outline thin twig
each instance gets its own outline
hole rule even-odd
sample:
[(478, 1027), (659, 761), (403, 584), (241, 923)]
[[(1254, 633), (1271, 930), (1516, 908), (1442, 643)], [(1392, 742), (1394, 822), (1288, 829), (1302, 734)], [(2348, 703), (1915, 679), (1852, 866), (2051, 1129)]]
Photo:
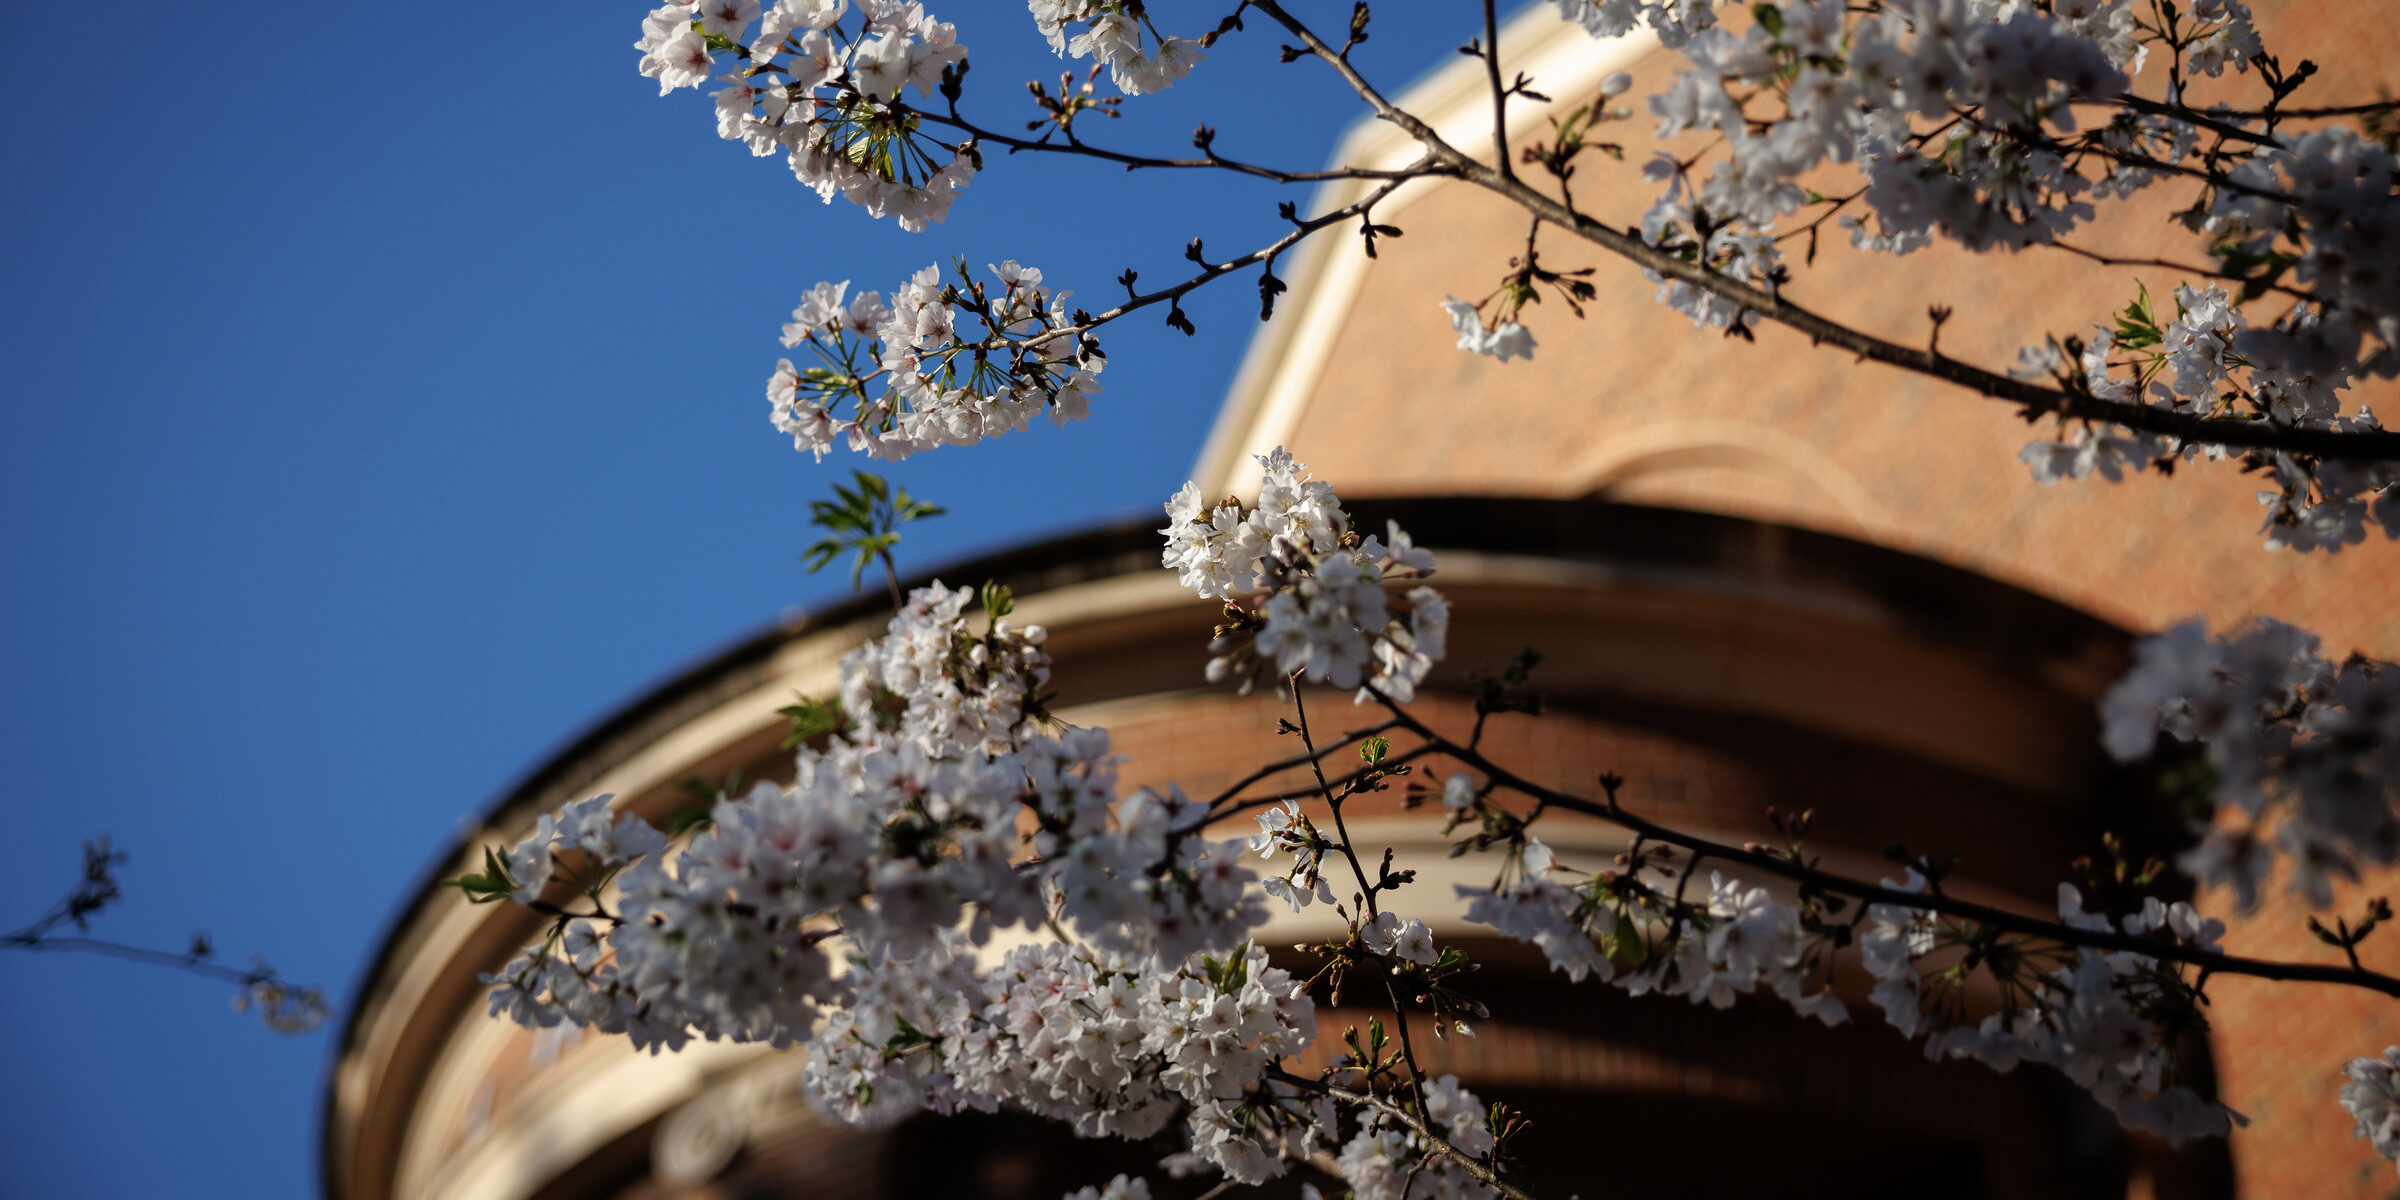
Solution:
[(200, 976), (245, 986), (274, 980), (275, 972), (260, 966), (245, 970), (183, 954), (145, 948), (84, 936), (42, 936), (29, 938), (14, 934), (0, 938), (0, 948), (44, 952), (82, 952), (146, 964), (180, 969)]
[(1397, 727), (1398, 721), (1384, 721), (1363, 729), (1344, 734), (1339, 741), (1329, 744), (1321, 750), (1312, 749), (1305, 753), (1265, 764), (1223, 790), (1210, 801), (1210, 808), (1230, 800), (1244, 789), (1271, 776), (1319, 760), (1324, 756)]
[[(2216, 268), (2156, 258), (2112, 256), (2061, 241), (2054, 240), (2035, 244), (2055, 249), (2105, 266), (2147, 266), (2171, 270), (2200, 277), (2245, 283), (2253, 282), (2247, 277)], [(2267, 289), (2305, 300), (2315, 300), (2314, 294), (2286, 285), (2266, 284)]]
[(1278, 1070), (1271, 1075), (1282, 1082), (1316, 1092), (1338, 1101), (1356, 1106), (1372, 1108), (1398, 1123), (1416, 1135), (1434, 1150), (1457, 1163), (1478, 1181), (1492, 1188), (1510, 1200), (1535, 1200), (1528, 1192), (1505, 1179), (1487, 1163), (1453, 1144), (1405, 1108), (1371, 1092), (1363, 1092)]
[(1811, 340), (2020, 406), (2029, 414), (2109, 423), (2201, 444), (2302, 454), (2339, 461), (2400, 461), (2400, 431), (2350, 432), (2286, 427), (2267, 420), (2201, 416), (2033, 384), (1922, 349), (1885, 340), (1826, 318), (1781, 296), (1683, 259), (1579, 212), (1512, 177), (1483, 164), (1448, 143), (1420, 119), (1393, 105), (1347, 62), (1324, 54), (1324, 42), (1273, 0), (1260, 0), (1252, 5), (1309, 45), (1378, 115), (1412, 136), (1436, 164), (1449, 168), (1452, 175), (1508, 199), (1535, 216), (1656, 273), (1729, 300), (1760, 317), (1800, 332)]
[(959, 130), (978, 142), (1003, 146), (1013, 153), (1047, 153), (1089, 158), (1122, 166), (1129, 170), (1183, 170), (1212, 169), (1253, 176), (1284, 184), (1346, 180), (1391, 180), (1417, 177), (1425, 173), (1412, 168), (1387, 169), (1348, 167), (1306, 170), (1280, 169), (1229, 158), (1213, 153), (1201, 158), (1167, 158), (1141, 155), (1093, 146), (1080, 141), (1070, 142), (1020, 138), (982, 127), (953, 110), (946, 114), (894, 103), (894, 110), (910, 113), (926, 121)]
[[(1330, 810), (1340, 848), (1358, 883), (1365, 911), (1360, 916), (1362, 923), (1379, 915), (1375, 884), (1369, 880), (1356, 854), (1343, 817), (1342, 800), (1326, 781), (1319, 761), (1312, 758), (1310, 765), (1316, 775), (1319, 791)], [(1423, 1073), (1414, 1052), (1411, 1026), (1389, 964), (1379, 963), (1383, 983), (1394, 1010), (1394, 1025), (1400, 1039), (1403, 1061), (1407, 1066), (1409, 1086), (1420, 1107), (1424, 1104)], [(1290, 685), (1300, 733), (1305, 746), (1311, 737), (1303, 699), (1302, 676), (1297, 672), (1291, 677)]]
[(1241, 268), (1275, 258), (1306, 237), (1329, 226), (1362, 215), (1408, 180), (1404, 177), (1384, 181), (1359, 200), (1294, 224), (1294, 229), (1268, 245), (1231, 260), (1203, 267), (1201, 272), (1177, 284), (1149, 293), (1136, 295), (1117, 306), (1072, 325), (1060, 326), (1027, 338), (1016, 344), (1032, 348), (1063, 338), (1078, 337), (1129, 313), (1164, 302), (1175, 301), (1204, 285)]
[(1495, 161), (1503, 174), (1514, 178), (1507, 133), (1506, 112), (1509, 91), (1502, 81), (1499, 57), (1499, 39), (1494, 0), (1481, 0), (1484, 35), (1483, 56), (1492, 99)]
[(1913, 892), (1868, 883), (1772, 855), (1703, 838), (1645, 819), (1617, 807), (1560, 792), (1519, 776), (1472, 749), (1447, 739), (1380, 694), (1376, 697), (1411, 731), (1445, 754), (1481, 772), (1493, 783), (1555, 807), (1597, 818), (1651, 840), (1677, 846), (1687, 851), (1876, 904), (1917, 909), (1980, 923), (1994, 929), (2094, 949), (2125, 952), (2198, 966), (2212, 972), (2238, 974), (2273, 980), (2344, 984), (2400, 998), (2400, 978), (2360, 969), (2249, 958), (2121, 933), (2114, 929), (2082, 929), (1936, 893)]
[[(1300, 800), (1320, 795), (1320, 790), (1314, 784), (1275, 793), (1245, 796), (1221, 809), (1211, 807), (1210, 822), (1220, 821), (1247, 811), (1291, 800)], [(1430, 747), (1420, 747), (1388, 756), (1379, 766), (1362, 767), (1345, 775), (1333, 777), (1330, 782), (1337, 787), (1346, 787), (1371, 775), (1386, 773), (1391, 768), (1434, 753)]]

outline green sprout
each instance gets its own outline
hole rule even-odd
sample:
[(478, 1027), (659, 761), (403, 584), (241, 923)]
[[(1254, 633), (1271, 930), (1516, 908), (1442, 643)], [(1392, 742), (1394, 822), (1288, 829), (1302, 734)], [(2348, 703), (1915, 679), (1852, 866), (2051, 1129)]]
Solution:
[(833, 485), (837, 500), (811, 500), (810, 525), (826, 530), (829, 535), (810, 546), (801, 559), (813, 574), (848, 552), (855, 552), (851, 585), (856, 590), (869, 563), (880, 561), (895, 610), (903, 604), (892, 548), (901, 541), (900, 524), (945, 514), (942, 507), (913, 498), (904, 488), (895, 488), (880, 476), (854, 469), (853, 486)]

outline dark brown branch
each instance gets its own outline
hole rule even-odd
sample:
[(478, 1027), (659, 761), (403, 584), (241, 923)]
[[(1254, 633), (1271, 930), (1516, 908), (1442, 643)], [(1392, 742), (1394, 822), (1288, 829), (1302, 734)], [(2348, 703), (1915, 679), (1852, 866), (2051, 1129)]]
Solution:
[(1413, 176), (1387, 178), (1359, 200), (1297, 223), (1291, 231), (1264, 247), (1219, 264), (1204, 264), (1202, 272), (1177, 284), (1151, 293), (1134, 295), (1125, 302), (1077, 324), (1058, 327), (1022, 340), (1018, 345), (1035, 347), (1063, 338), (1077, 337), (1130, 313), (1163, 302), (1172, 302), (1220, 277), (1247, 266), (1271, 260), (1310, 235), (1332, 225), (1364, 214)]
[(1878, 338), (1817, 314), (1781, 296), (1683, 259), (1576, 211), (1522, 181), (1479, 162), (1448, 143), (1421, 120), (1391, 104), (1346, 61), (1323, 55), (1323, 42), (1272, 0), (1261, 0), (1252, 5), (1311, 46), (1379, 116), (1410, 134), (1434, 161), (1458, 178), (1505, 197), (1539, 218), (1667, 278), (1684, 282), (1737, 304), (1760, 317), (1791, 328), (1818, 343), (1850, 351), (1862, 359), (1894, 366), (2020, 406), (2029, 414), (2108, 423), (2200, 444), (2301, 454), (2342, 461), (2400, 461), (2400, 431), (2355, 433), (2281, 426), (2263, 419), (2206, 417), (2033, 384), (1932, 352)]
[(1959, 115), (1973, 128), (1996, 137), (2006, 137), (2022, 145), (2069, 157), (2084, 155), (2096, 156), (2124, 165), (2199, 181), (2228, 192), (2295, 206), (2303, 205), (2302, 199), (2290, 193), (2246, 183), (2219, 172), (2169, 161), (2135, 151), (2115, 149), (2092, 141), (2070, 143), (2014, 127), (1996, 126), (1980, 120), (1971, 111), (1960, 111)]
[(1322, 770), (1321, 760), (1314, 755), (1305, 708), (1300, 677), (1295, 674), (1290, 684), (1302, 742), (1313, 752), (1308, 764), (1315, 776), (1317, 793), (1327, 805), (1333, 820), (1340, 847), (1352, 870), (1361, 890), (1361, 898), (1366, 910), (1363, 916), (1372, 916), (1376, 913), (1375, 888), (1356, 856), (1344, 824), (1340, 799), (1336, 797)]
[[(2248, 284), (2254, 282), (2248, 277), (2216, 268), (2156, 258), (2112, 256), (2061, 241), (2036, 243), (2101, 265), (2114, 266), (2145, 266), (2166, 269), (2194, 276)], [(2313, 302), (2315, 298), (2311, 293), (2282, 284), (2266, 284), (2266, 289)]]
[(1372, 1108), (1403, 1126), (1437, 1152), (1457, 1163), (1473, 1177), (1511, 1200), (1535, 1200), (1528, 1192), (1503, 1178), (1489, 1164), (1457, 1147), (1405, 1108), (1371, 1092), (1361, 1092), (1276, 1069), (1271, 1076), (1281, 1082), (1315, 1092), (1349, 1105)]
[[(1308, 799), (1319, 794), (1319, 789), (1312, 785), (1274, 793), (1245, 796), (1221, 809), (1212, 808), (1210, 819), (1213, 823), (1247, 811), (1287, 801)], [(1433, 753), (1429, 748), (1420, 747), (1407, 751), (1393, 754), (1383, 760), (1380, 767), (1368, 766), (1331, 778), (1329, 782), (1338, 787), (1344, 787)]]
[(1543, 219), (1646, 268), (1733, 301), (1761, 317), (1800, 332), (1814, 342), (1847, 350), (1863, 359), (1892, 365), (2020, 406), (2031, 414), (2109, 423), (2192, 442), (2241, 449), (2278, 450), (2342, 461), (2400, 461), (2400, 432), (2355, 433), (2286, 427), (2261, 419), (2204, 417), (2125, 401), (2115, 401), (2018, 380), (1931, 351), (1890, 342), (1828, 319), (1782, 297), (1681, 259), (1629, 234), (1577, 213), (1517, 180), (1506, 179), (1479, 165), (1467, 180), (1508, 197)]
[[(1446, 145), (1423, 121), (1392, 104), (1343, 57), (1333, 51), (1312, 30), (1285, 11), (1275, 0), (1254, 0), (1250, 6), (1267, 15), (1297, 37), (1348, 84), (1374, 111), (1378, 117), (1396, 125), (1429, 150), (1429, 156), (1443, 164), (1454, 166), (1464, 157)], [(1448, 157), (1431, 153), (1436, 144), (1449, 151)]]
[(895, 104), (894, 108), (965, 133), (977, 142), (1005, 146), (1012, 153), (1046, 153), (1085, 157), (1120, 165), (1129, 170), (1176, 170), (1211, 169), (1252, 176), (1286, 184), (1340, 180), (1384, 180), (1409, 178), (1432, 173), (1415, 167), (1390, 170), (1344, 167), (1310, 170), (1285, 170), (1223, 157), (1212, 152), (1201, 158), (1166, 158), (1116, 151), (1079, 142), (1021, 138), (981, 127), (954, 111), (946, 114)]
[[(1342, 809), (1345, 793), (1338, 795), (1327, 781), (1319, 760), (1312, 758), (1309, 764), (1315, 775), (1319, 793), (1330, 810), (1339, 847), (1359, 886), (1363, 911), (1358, 915), (1362, 923), (1378, 915), (1377, 882), (1370, 880), (1355, 852), (1353, 842), (1347, 831)], [(1409, 1087), (1420, 1108), (1424, 1107), (1423, 1072), (1414, 1051), (1411, 1023), (1388, 964), (1381, 964), (1378, 969), (1394, 1012), (1394, 1027), (1399, 1036), (1403, 1061), (1407, 1067)], [(1314, 750), (1305, 709), (1301, 674), (1295, 673), (1290, 679), (1291, 693), (1303, 744)]]
[(1321, 760), (1324, 756), (1397, 727), (1398, 721), (1384, 721), (1363, 729), (1344, 734), (1340, 740), (1330, 743), (1320, 750), (1312, 748), (1308, 752), (1265, 764), (1224, 789), (1208, 802), (1211, 808), (1231, 800), (1244, 789), (1274, 775)]
[(1499, 57), (1498, 31), (1494, 0), (1482, 0), (1482, 10), (1484, 37), (1483, 55), (1493, 110), (1495, 163), (1503, 174), (1514, 177), (1507, 135), (1506, 112), (1509, 91), (1502, 81)]
[(0, 938), (0, 948), (44, 952), (68, 952), (87, 953), (150, 965), (180, 969), (196, 975), (245, 987), (279, 981), (276, 972), (264, 966), (240, 969), (194, 956), (140, 947), (84, 936), (31, 936), (12, 934)]
[[(2279, 146), (2279, 142), (2272, 136), (2228, 124), (2224, 121), (2182, 106), (2166, 104), (2129, 94), (2114, 97), (2114, 103), (2132, 111), (2162, 117), (2209, 130), (2225, 138), (2263, 146)], [(2277, 113), (2282, 116), (2291, 114)]]
[(1923, 910), (1979, 923), (1997, 930), (2085, 948), (2127, 952), (2197, 966), (2211, 973), (2236, 974), (2272, 980), (2340, 984), (2400, 997), (2400, 978), (2352, 968), (2248, 958), (2122, 933), (2113, 928), (2089, 931), (1935, 893), (1912, 892), (1868, 883), (1758, 851), (1715, 842), (1643, 818), (1615, 806), (1559, 792), (1519, 776), (1471, 749), (1450, 741), (1385, 698), (1378, 697), (1403, 725), (1439, 751), (1486, 775), (1489, 780), (1549, 806), (1594, 817), (1632, 832), (1642, 839), (1674, 845), (1688, 852), (1875, 904)]
[(2259, 119), (2322, 119), (2400, 111), (2400, 98), (2352, 105), (2242, 110), (2229, 110), (2218, 115), (2225, 117)]
[(1895, 343), (1840, 324), (1780, 296), (1677, 258), (1626, 233), (1574, 213), (1519, 183), (1493, 178), (1472, 180), (1511, 197), (1549, 221), (1640, 265), (1737, 303), (1761, 317), (1800, 332), (1814, 342), (1847, 350), (1861, 358), (1925, 375), (2023, 408), (2028, 414), (2107, 423), (2194, 443), (2310, 455), (2329, 460), (2382, 462), (2400, 460), (2400, 431), (2357, 433), (2283, 426), (2264, 419), (2200, 416), (2128, 401), (2114, 401), (2015, 379), (1933, 351)]

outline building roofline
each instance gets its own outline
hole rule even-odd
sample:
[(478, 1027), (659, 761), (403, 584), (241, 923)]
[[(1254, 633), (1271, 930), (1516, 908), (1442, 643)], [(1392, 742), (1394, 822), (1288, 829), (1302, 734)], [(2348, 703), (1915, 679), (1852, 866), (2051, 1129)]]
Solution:
[[(682, 710), (722, 692), (726, 682), (764, 670), (781, 646), (868, 618), (889, 605), (880, 593), (862, 592), (774, 622), (675, 669), (566, 738), (483, 804), (421, 868), (404, 904), (392, 911), (374, 941), (375, 951), (359, 971), (332, 1055), (326, 1061), (319, 1142), (320, 1182), (326, 1197), (344, 1195), (335, 1178), (335, 1123), (339, 1067), (357, 1047), (369, 1000), (388, 983), (394, 953), (431, 902), (453, 896), (439, 882), (455, 870), (460, 850), (476, 834), (570, 779), (580, 764), (606, 758), (614, 747), (643, 739)], [(1125, 520), (996, 551), (957, 558), (901, 580), (904, 590), (944, 579), (996, 579), (1025, 594), (1156, 565), (1158, 534), (1146, 521)]]
[[(2123, 648), (2131, 642), (2125, 630), (2056, 601), (1949, 564), (1836, 535), (1718, 514), (1581, 499), (1470, 496), (1366, 499), (1349, 504), (1357, 527), (1368, 533), (1397, 520), (1421, 546), (1634, 568), (1838, 593), (1866, 601), (1911, 634), (2033, 676), (2061, 646)], [(360, 977), (327, 1070), (320, 1130), (320, 1179), (329, 1198), (348, 1195), (337, 1166), (341, 1066), (362, 1047), (363, 1028), (404, 959), (401, 951), (433, 902), (456, 899), (439, 885), (470, 840), (535, 804), (549, 804), (596, 762), (609, 762), (750, 686), (789, 644), (872, 619), (887, 603), (870, 594), (848, 597), (793, 619), (780, 620), (693, 662), (571, 737), (505, 788), (421, 872), (412, 893), (386, 924)], [(1092, 581), (1158, 571), (1159, 534), (1149, 520), (1124, 520), (946, 564), (903, 581), (911, 588), (939, 579), (1000, 581), (1024, 596)]]

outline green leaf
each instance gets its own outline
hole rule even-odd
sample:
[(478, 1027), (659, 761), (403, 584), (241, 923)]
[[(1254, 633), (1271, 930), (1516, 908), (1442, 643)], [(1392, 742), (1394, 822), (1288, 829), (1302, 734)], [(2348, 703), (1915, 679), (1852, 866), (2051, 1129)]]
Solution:
[(490, 903), (511, 898), (518, 886), (508, 870), (506, 859), (493, 847), (487, 846), (483, 848), (484, 872), (465, 874), (440, 880), (438, 885), (458, 889), (474, 904)]
[(1647, 961), (1647, 948), (1641, 936), (1618, 933), (1602, 936), (1601, 945), (1603, 953), (1614, 959), (1621, 959), (1631, 968), (1637, 969)]
[(814, 737), (840, 729), (847, 720), (839, 698), (819, 702), (802, 696), (797, 703), (778, 709), (780, 713), (791, 719), (792, 726), (782, 743), (784, 749), (794, 748)]
[(1012, 590), (996, 581), (986, 581), (980, 588), (980, 602), (988, 617), (995, 620), (1008, 615), (1014, 611), (1014, 600)]
[(1542, 652), (1529, 644), (1513, 656), (1503, 673), (1503, 681), (1510, 687), (1523, 685), (1543, 659)]
[(859, 588), (866, 569), (880, 558), (888, 561), (900, 540), (899, 525), (944, 514), (944, 508), (915, 498), (880, 477), (861, 470), (854, 470), (851, 483), (833, 483), (834, 500), (810, 500), (810, 524), (830, 534), (809, 546), (800, 559), (812, 574), (830, 565), (846, 553), (854, 553), (851, 587)]
[(2137, 282), (2138, 297), (2116, 316), (2115, 339), (2118, 345), (2128, 349), (2140, 349), (2159, 344), (2163, 338), (2146, 286)]

